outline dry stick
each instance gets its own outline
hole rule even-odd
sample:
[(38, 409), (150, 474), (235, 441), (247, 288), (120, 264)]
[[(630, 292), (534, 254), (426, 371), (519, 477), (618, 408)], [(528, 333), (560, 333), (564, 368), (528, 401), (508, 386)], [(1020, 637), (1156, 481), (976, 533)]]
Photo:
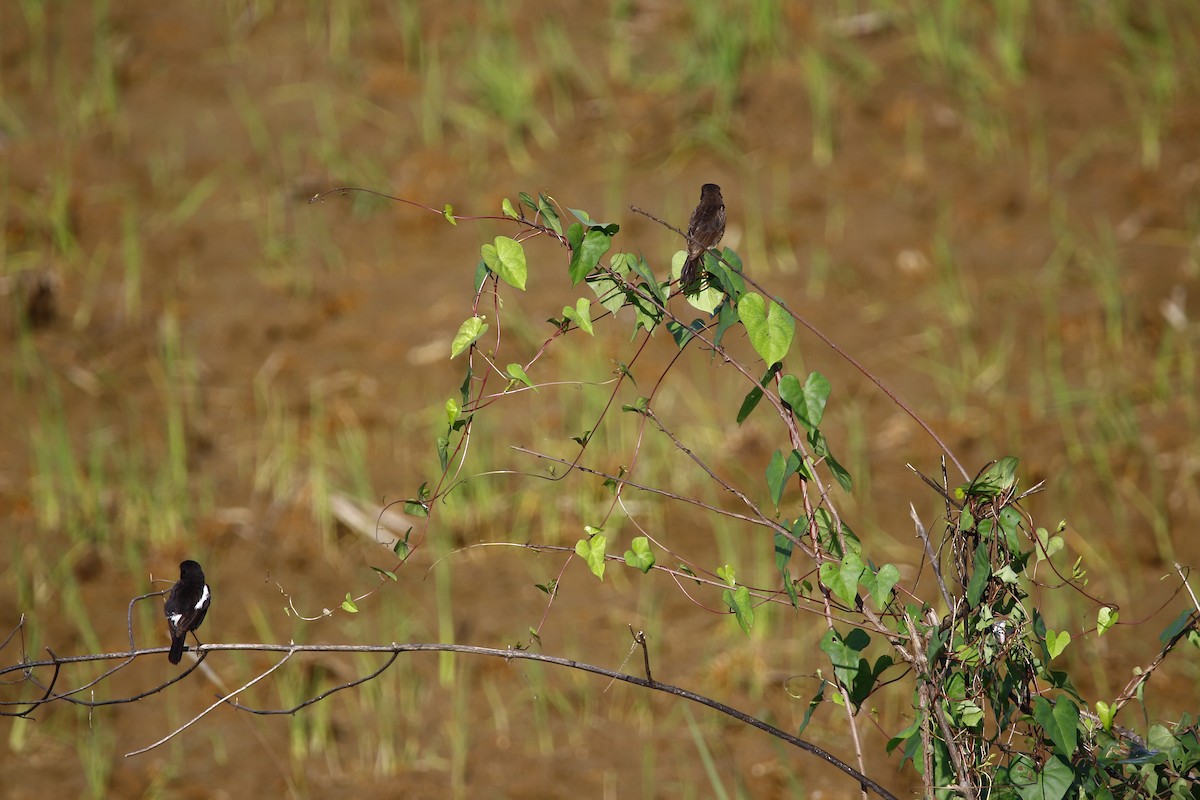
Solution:
[(940, 564), (933, 551), (926, 529), (921, 522), (913, 504), (910, 502), (910, 515), (915, 525), (918, 537), (922, 540), (923, 545), (948, 611), (954, 607), (948, 589), (945, 584), (941, 569)]
[[(965, 478), (968, 474), (954, 454), (931, 427), (901, 398), (886, 386), (883, 382), (856, 359), (844, 350), (812, 323), (792, 310), (783, 302), (776, 298), (771, 298), (786, 312), (815, 335), (874, 384), (925, 431), (960, 470)], [(692, 241), (686, 234), (671, 224), (631, 204), (630, 209), (634, 212), (650, 219)], [(744, 281), (765, 294), (769, 295), (765, 288), (744, 273), (739, 273)]]
[(1173, 565), (1181, 579), (1182, 584), (1185, 588), (1192, 600), (1194, 606), (1200, 613), (1200, 601), (1190, 585), (1184, 572), (1184, 567), (1176, 561)]
[(1140, 670), (1130, 681), (1122, 693), (1114, 702), (1115, 714), (1137, 696), (1142, 685), (1146, 683), (1163, 662), (1169, 653), (1174, 650), (1177, 644), (1197, 628), (1199, 618), (1197, 614), (1192, 614), (1189, 620), (1169, 641), (1165, 643), (1160, 652), (1148, 665)]
[(295, 648), (288, 648), (288, 652), (280, 661), (270, 668), (233, 692), (219, 699), (202, 712), (174, 731), (156, 742), (146, 747), (127, 753), (125, 757), (133, 757), (147, 752), (160, 746), (181, 733), (219, 706), (225, 703), (230, 699), (268, 676), (288, 661), (295, 652)]
[[(920, 728), (922, 744), (924, 786), (925, 800), (934, 800), (935, 794), (933, 783), (934, 770), (933, 755), (933, 745), (931, 728), (927, 721)], [(930, 695), (930, 682), (918, 679), (920, 704), (928, 721), (931, 707), (934, 702)]]
[[(856, 719), (849, 693), (843, 682), (835, 673), (833, 683), (841, 696), (857, 759), (861, 769), (865, 770), (864, 757)], [(811, 504), (811, 499), (806, 491), (802, 493), (806, 516), (809, 521), (809, 531), (812, 541), (812, 550), (815, 555), (815, 559), (819, 565), (823, 555), (820, 544), (814, 509)], [(837, 635), (830, 600), (830, 590), (818, 577), (818, 581), (823, 607), (823, 615), (830, 633)], [(865, 786), (861, 786), (861, 792), (865, 798), (866, 792)], [(844, 539), (840, 539), (844, 551), (846, 553)]]
[[(398, 654), (412, 652), (450, 652), (500, 658), (506, 661), (517, 660), (537, 661), (609, 677), (626, 683), (676, 696), (713, 709), (774, 736), (825, 761), (887, 800), (898, 799), (880, 785), (823, 749), (732, 707), (707, 697), (673, 685), (612, 670), (584, 662), (526, 651), (439, 643), (393, 643), (389, 645), (319, 645), (233, 643), (229, 644), (204, 644), (195, 649), (202, 654), (220, 651), (239, 652), (249, 651), (285, 653), (286, 657), (268, 670), (236, 690), (224, 696), (191, 721), (155, 744), (127, 754), (133, 756), (157, 747), (197, 721), (203, 716), (259, 681), (281, 666), (295, 654), (313, 652)], [(165, 652), (169, 648), (152, 648), (133, 652), (94, 654), (23, 663), (0, 668), (0, 676), (12, 672), (64, 664), (128, 658)], [(273, 714), (276, 710), (260, 710), (238, 705), (238, 710), (256, 714)]]
[[(941, 706), (936, 698), (930, 698), (929, 706), (942, 734), (943, 739), (954, 766), (960, 786), (944, 788), (956, 788), (961, 791), (967, 800), (976, 800), (976, 792), (970, 781), (970, 775)], [(925, 657), (925, 644), (918, 634), (911, 616), (906, 611), (903, 616), (910, 635), (911, 652), (917, 666), (917, 679), (922, 687), (932, 686), (933, 677), (929, 664)], [(926, 773), (925, 778), (927, 787), (932, 779), (932, 773)]]
[[(0, 706), (30, 704), (28, 709), (18, 712), (0, 712), (0, 716), (26, 717), (39, 707), (56, 700), (62, 700), (71, 704), (91, 709), (102, 706), (130, 703), (160, 692), (183, 679), (199, 666), (199, 661), (169, 680), (152, 688), (131, 696), (99, 701), (93, 700), (79, 700), (73, 696), (94, 686), (133, 663), (134, 657), (130, 657), (122, 663), (104, 672), (97, 677), (78, 687), (57, 693), (54, 692), (62, 661), (50, 648), (45, 648), (56, 663), (55, 670), (49, 682), (44, 684), (35, 677), (30, 670), (25, 679), (33, 685), (45, 691), (41, 699), (30, 701), (0, 701)], [(138, 651), (134, 642), (132, 623), (132, 608), (136, 602), (151, 597), (164, 594), (166, 590), (146, 594), (133, 598), (130, 602), (127, 614), (127, 621), (131, 653), (149, 651)], [(165, 652), (170, 648), (163, 647), (160, 651)]]
[(18, 632), (22, 630), (25, 622), (25, 616), (23, 612), (18, 621), (12, 630), (6, 637), (3, 642), (0, 642), (0, 652), (4, 649)]

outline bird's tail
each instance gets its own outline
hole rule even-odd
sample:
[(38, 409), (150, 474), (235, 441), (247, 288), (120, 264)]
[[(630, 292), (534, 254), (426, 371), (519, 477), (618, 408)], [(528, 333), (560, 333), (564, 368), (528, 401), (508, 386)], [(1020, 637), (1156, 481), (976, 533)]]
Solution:
[(171, 647), (168, 658), (171, 664), (178, 664), (182, 657), (185, 647), (186, 632), (173, 638)]
[(680, 291), (686, 294), (694, 294), (701, 288), (697, 285), (699, 268), (704, 257), (703, 252), (697, 256), (690, 257), (686, 260), (681, 269), (679, 285)]

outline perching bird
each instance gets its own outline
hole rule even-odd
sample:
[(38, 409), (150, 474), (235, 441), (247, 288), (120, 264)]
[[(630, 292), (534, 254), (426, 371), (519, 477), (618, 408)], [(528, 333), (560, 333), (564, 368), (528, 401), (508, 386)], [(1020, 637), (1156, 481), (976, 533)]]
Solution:
[(164, 611), (167, 618), (172, 642), (168, 660), (173, 664), (178, 664), (184, 651), (186, 635), (200, 626), (211, 604), (211, 593), (200, 565), (193, 560), (185, 560), (180, 565), (180, 579), (169, 591), (164, 607)]
[(681, 291), (687, 294), (694, 294), (700, 290), (698, 280), (703, 265), (705, 253), (719, 243), (725, 231), (726, 223), (726, 210), (719, 185), (707, 183), (702, 186), (700, 201), (691, 216), (688, 228), (687, 257), (681, 270), (680, 283)]

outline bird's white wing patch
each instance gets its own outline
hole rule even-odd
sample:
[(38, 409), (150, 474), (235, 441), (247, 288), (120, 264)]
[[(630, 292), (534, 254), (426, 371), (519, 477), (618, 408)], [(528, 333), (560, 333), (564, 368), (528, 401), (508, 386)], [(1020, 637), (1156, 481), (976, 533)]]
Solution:
[(170, 622), (173, 626), (178, 625), (182, 618), (182, 613), (177, 613), (167, 616)]
[(201, 597), (194, 608), (198, 610), (204, 607), (210, 598), (210, 594), (209, 587), (205, 583)]

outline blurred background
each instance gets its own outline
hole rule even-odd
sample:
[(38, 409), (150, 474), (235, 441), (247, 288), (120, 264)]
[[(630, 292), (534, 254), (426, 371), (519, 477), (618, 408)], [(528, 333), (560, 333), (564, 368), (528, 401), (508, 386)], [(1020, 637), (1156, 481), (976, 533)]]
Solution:
[[(1157, 633), (1184, 608), (1172, 563), (1198, 563), (1197, 324), (1189, 318), (1200, 269), (1200, 9), (1191, 0), (751, 2), (344, 2), (70, 3), (15, 0), (0, 5), (0, 508), (8, 535), (0, 555), (0, 640), (24, 618), (2, 661), (125, 649), (128, 600), (176, 578), (183, 557), (200, 560), (215, 594), (203, 641), (339, 642), (448, 641), (499, 647), (531, 643), (545, 652), (639, 673), (627, 626), (648, 632), (656, 678), (690, 687), (795, 731), (817, 686), (819, 621), (781, 606), (763, 607), (747, 638), (715, 595), (612, 566), (601, 584), (576, 560), (479, 542), (574, 543), (612, 504), (597, 478), (552, 483), (512, 474), (472, 478), (417, 532), (423, 545), (391, 582), (371, 569), (397, 566), (373, 528), (379, 509), (440, 474), (434, 444), (465, 367), (448, 359), (451, 338), (470, 310), (479, 245), (514, 229), (495, 219), (449, 225), (439, 214), (361, 194), (306, 201), (333, 186), (361, 186), (466, 215), (498, 215), (502, 199), (538, 192), (622, 227), (615, 247), (642, 255), (663, 276), (680, 239), (629, 210), (631, 203), (683, 227), (705, 181), (721, 184), (730, 216), (725, 240), (753, 275), (906, 398), (972, 471), (1003, 455), (1020, 456), (1022, 485), (1048, 484), (1027, 506), (1039, 526), (1066, 524), (1062, 569), (1081, 557), (1092, 595), (1120, 608), (1123, 623), (1102, 639), (1081, 639), (1062, 657), (1089, 698), (1110, 700), (1158, 651)], [(373, 796), (838, 797), (855, 790), (840, 774), (708, 711), (572, 672), (481, 659), (405, 655), (382, 677), (290, 716), (261, 717), (222, 708), (159, 750), (128, 758), (273, 662), (223, 654), (185, 681), (146, 701), (89, 710), (60, 703), (4, 725), (0, 757), (8, 796)], [(856, 487), (836, 500), (876, 562), (895, 561), (910, 579), (920, 558), (908, 503), (934, 528), (942, 505), (904, 466), (939, 476), (938, 450), (909, 418), (816, 338), (799, 330), (791, 370), (820, 369), (834, 384), (825, 431)], [(765, 414), (734, 423), (745, 385), (696, 349), (671, 371), (655, 408), (721, 475), (764, 498), (763, 469), (783, 438)], [(585, 385), (522, 395), (479, 423), (462, 476), (545, 470), (511, 443), (571, 457), (570, 438), (590, 429), (612, 388)], [(612, 545), (649, 531), (683, 558), (771, 586), (774, 555), (767, 535), (645, 496), (605, 521)], [(544, 239), (529, 243), (530, 291), (503, 295), (508, 360), (526, 363), (579, 293), (565, 282), (566, 252)], [(366, 656), (298, 658), (241, 700), (261, 708), (287, 707), (381, 664)], [(616, 326), (595, 341), (559, 343), (533, 379), (604, 382), (635, 347)], [(909, 785), (882, 745), (906, 724), (906, 699), (884, 695), (861, 715), (869, 775), (902, 793)], [(666, 442), (650, 436), (638, 458), (644, 481), (716, 502), (721, 492)], [(1178, 655), (1148, 685), (1145, 718), (1165, 721), (1197, 706), (1197, 665)], [(638, 420), (610, 419), (588, 453), (613, 472), (632, 458)], [(172, 674), (165, 659), (144, 659), (80, 699), (127, 697)], [(821, 708), (804, 736), (852, 761), (844, 718)], [(1055, 594), (1041, 610), (1059, 628), (1083, 635), (1096, 606)], [(167, 644), (157, 599), (134, 609), (139, 645)], [(644, 361), (661, 369), (675, 348), (660, 331)], [(381, 586), (351, 614), (340, 603)], [(554, 605), (535, 585), (560, 581)], [(72, 669), (70, 686), (100, 672)]]

